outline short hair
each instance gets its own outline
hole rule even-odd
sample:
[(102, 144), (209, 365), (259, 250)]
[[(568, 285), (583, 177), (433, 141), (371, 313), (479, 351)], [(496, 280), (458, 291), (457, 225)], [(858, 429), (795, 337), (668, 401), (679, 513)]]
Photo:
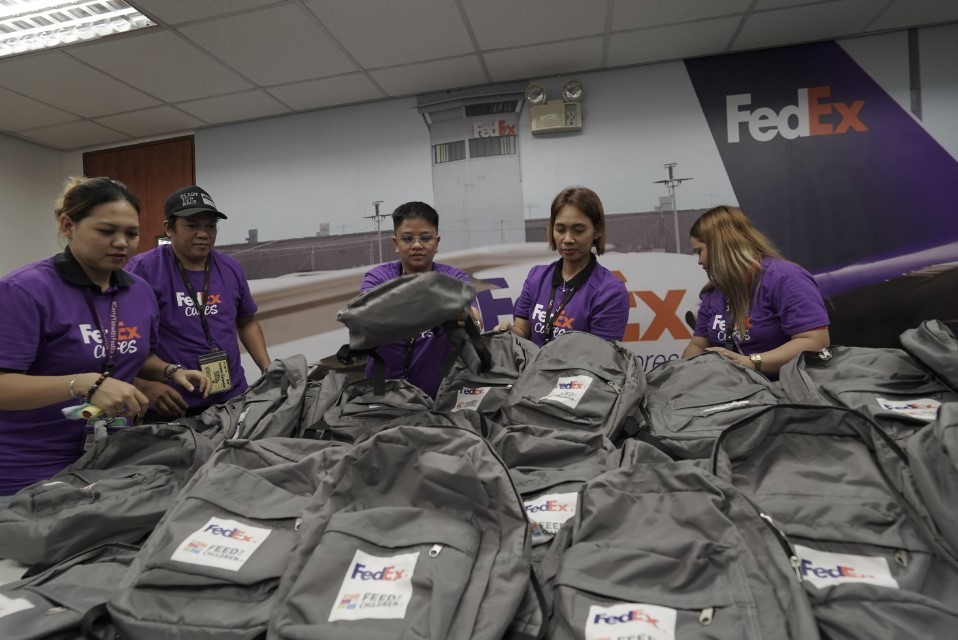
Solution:
[(553, 250), (557, 249), (553, 233), (555, 220), (560, 210), (567, 205), (573, 206), (583, 213), (592, 223), (599, 236), (594, 239), (592, 244), (598, 255), (603, 255), (605, 248), (605, 215), (603, 206), (597, 194), (590, 189), (576, 186), (564, 188), (552, 201), (550, 219), (547, 230), (548, 247)]
[(54, 212), (57, 221), (64, 214), (76, 223), (90, 215), (93, 209), (102, 204), (121, 201), (128, 201), (139, 216), (140, 204), (138, 199), (123, 182), (104, 177), (89, 178), (85, 177), (71, 177), (66, 182), (64, 190), (56, 202)]
[(399, 205), (392, 214), (392, 217), (395, 231), (405, 220), (419, 218), (424, 220), (439, 231), (439, 217), (437, 212), (432, 206), (420, 201), (412, 201)]

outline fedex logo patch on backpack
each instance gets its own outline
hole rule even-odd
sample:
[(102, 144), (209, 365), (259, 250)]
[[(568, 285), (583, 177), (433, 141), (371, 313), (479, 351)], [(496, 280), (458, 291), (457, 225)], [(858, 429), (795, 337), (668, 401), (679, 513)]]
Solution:
[(224, 569), (232, 571), (239, 571), (249, 558), (271, 533), (270, 529), (255, 527), (232, 519), (211, 518), (206, 524), (182, 541), (171, 556), (171, 560), (187, 563)]
[(899, 585), (891, 574), (887, 560), (882, 557), (875, 557), (820, 551), (795, 544), (795, 550), (800, 562), (799, 569), (804, 580), (819, 588), (850, 583), (864, 583), (898, 589)]
[(492, 387), (465, 387), (458, 391), (457, 396), (456, 405), (450, 412), (455, 412), (465, 410), (477, 411), (484, 397)]
[(587, 391), (593, 380), (590, 376), (584, 375), (566, 377), (559, 377), (555, 386), (551, 392), (539, 400), (561, 403), (573, 409), (575, 409)]
[(640, 638), (644, 640), (675, 640), (676, 610), (661, 606), (636, 603), (622, 603), (608, 606), (591, 605), (585, 625), (585, 640), (606, 640), (610, 638)]
[(525, 509), (532, 529), (532, 544), (537, 545), (549, 542), (558, 531), (562, 524), (576, 514), (578, 493), (557, 494), (553, 493), (540, 496), (524, 502)]
[(891, 400), (879, 397), (875, 398), (882, 410), (901, 414), (914, 418), (927, 421), (932, 421), (936, 419), (938, 410), (941, 405), (940, 401), (930, 398), (925, 398), (906, 400)]
[(373, 619), (403, 619), (413, 594), (412, 579), (419, 556), (418, 552), (378, 558), (357, 549), (349, 565), (327, 621)]

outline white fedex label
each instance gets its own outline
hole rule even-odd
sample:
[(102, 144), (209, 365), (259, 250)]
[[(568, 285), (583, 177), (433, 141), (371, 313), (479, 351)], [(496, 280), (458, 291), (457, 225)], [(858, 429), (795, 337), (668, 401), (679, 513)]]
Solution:
[(908, 400), (890, 400), (879, 397), (875, 397), (882, 409), (910, 416), (911, 417), (928, 421), (932, 421), (936, 418), (938, 409), (942, 403), (933, 399), (927, 398)]
[(171, 559), (175, 561), (224, 569), (238, 572), (259, 546), (265, 541), (271, 530), (252, 526), (231, 519), (211, 518), (208, 523), (186, 538), (172, 554)]
[(553, 494), (541, 495), (534, 499), (524, 502), (525, 509), (532, 529), (532, 544), (537, 545), (549, 542), (559, 530), (562, 524), (575, 515), (578, 497), (577, 493)]
[(898, 589), (899, 585), (891, 574), (888, 563), (885, 558), (827, 552), (796, 545), (795, 550), (800, 562), (799, 566), (803, 579), (819, 588), (850, 583), (864, 583)]
[(554, 389), (548, 394), (540, 399), (540, 401), (548, 401), (560, 403), (575, 409), (591, 384), (593, 380), (590, 376), (583, 375), (567, 377), (560, 377)]
[(634, 603), (623, 603), (607, 606), (591, 605), (585, 627), (585, 640), (607, 640), (611, 638), (638, 638), (644, 640), (675, 640), (676, 610), (662, 606)]
[(32, 608), (36, 605), (23, 598), (12, 599), (0, 594), (0, 618), (3, 618), (14, 613)]
[(455, 412), (465, 410), (477, 411), (483, 399), (492, 387), (465, 387), (458, 391), (456, 405), (450, 412)]
[(327, 621), (371, 619), (403, 619), (413, 594), (412, 578), (420, 552), (384, 557), (376, 557), (357, 549), (349, 566)]

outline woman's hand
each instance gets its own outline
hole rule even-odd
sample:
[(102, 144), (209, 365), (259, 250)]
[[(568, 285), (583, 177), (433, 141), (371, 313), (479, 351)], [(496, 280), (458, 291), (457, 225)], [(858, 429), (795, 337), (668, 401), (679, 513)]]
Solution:
[(149, 399), (131, 384), (108, 377), (107, 376), (87, 401), (103, 410), (104, 414), (109, 418), (128, 416), (132, 419), (136, 417), (140, 417), (146, 412), (149, 405)]
[(723, 347), (709, 347), (704, 350), (710, 352), (717, 353), (730, 361), (746, 368), (754, 370), (754, 366), (749, 356), (738, 353), (727, 349)]
[(173, 381), (179, 386), (190, 392), (192, 392), (198, 389), (203, 398), (207, 398), (209, 393), (210, 382), (205, 374), (198, 370), (178, 369), (172, 374)]

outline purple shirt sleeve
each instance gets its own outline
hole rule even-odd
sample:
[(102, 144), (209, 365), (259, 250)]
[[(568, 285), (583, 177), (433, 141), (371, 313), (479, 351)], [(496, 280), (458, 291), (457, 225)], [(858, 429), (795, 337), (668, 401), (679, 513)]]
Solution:
[(629, 315), (629, 295), (624, 283), (608, 271), (607, 275), (596, 294), (592, 307), (593, 313), (590, 319), (590, 332), (599, 337), (609, 340), (623, 340)]
[(21, 372), (26, 371), (33, 362), (39, 349), (42, 323), (39, 309), (35, 297), (16, 283), (0, 280), (0, 298), (7, 309), (16, 309), (15, 313), (0, 313), (0, 332), (5, 338), (0, 344), (0, 369)]

